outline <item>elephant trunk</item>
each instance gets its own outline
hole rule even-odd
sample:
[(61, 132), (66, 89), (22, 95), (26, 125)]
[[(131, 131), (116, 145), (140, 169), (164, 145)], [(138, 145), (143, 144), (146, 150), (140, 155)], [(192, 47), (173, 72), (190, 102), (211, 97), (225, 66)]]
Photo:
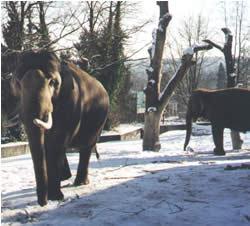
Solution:
[(35, 174), (36, 181), (37, 191), (38, 202), (40, 206), (43, 206), (47, 204), (48, 194), (48, 182), (47, 169), (45, 152), (44, 137), (44, 129), (38, 127), (32, 123), (27, 127), (26, 125), (25, 128), (28, 136), (31, 154), (32, 156), (33, 163)]
[(184, 146), (184, 151), (186, 151), (186, 148), (189, 143), (191, 135), (192, 129), (192, 115), (189, 109), (186, 116), (186, 136)]
[(53, 124), (52, 117), (52, 113), (50, 113), (52, 112), (48, 113), (47, 118), (48, 116), (48, 120), (46, 121), (45, 121), (35, 118), (33, 121), (34, 124), (39, 127), (47, 130), (50, 129), (51, 129), (51, 128)]

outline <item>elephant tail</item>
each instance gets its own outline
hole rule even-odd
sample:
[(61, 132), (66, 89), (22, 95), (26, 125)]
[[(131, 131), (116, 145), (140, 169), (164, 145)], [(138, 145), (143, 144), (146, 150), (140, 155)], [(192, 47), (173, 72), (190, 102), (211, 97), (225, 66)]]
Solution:
[(100, 158), (100, 154), (98, 152), (96, 146), (95, 148), (95, 152), (97, 160), (101, 159)]

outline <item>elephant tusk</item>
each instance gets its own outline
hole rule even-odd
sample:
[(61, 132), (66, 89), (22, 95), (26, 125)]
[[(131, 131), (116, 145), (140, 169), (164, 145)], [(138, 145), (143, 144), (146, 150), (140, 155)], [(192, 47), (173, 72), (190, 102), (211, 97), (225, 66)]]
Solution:
[(52, 120), (52, 115), (50, 112), (48, 115), (48, 120), (49, 121), (45, 122), (39, 119), (35, 118), (33, 121), (33, 123), (37, 126), (41, 128), (43, 128), (47, 130), (51, 129), (53, 123)]

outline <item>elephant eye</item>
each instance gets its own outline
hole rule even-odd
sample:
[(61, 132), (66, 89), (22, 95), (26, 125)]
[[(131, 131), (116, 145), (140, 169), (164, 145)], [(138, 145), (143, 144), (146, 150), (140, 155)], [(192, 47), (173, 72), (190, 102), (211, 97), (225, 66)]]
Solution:
[(58, 85), (58, 81), (54, 79), (51, 79), (49, 83), (49, 84), (51, 87), (55, 87), (55, 89)]

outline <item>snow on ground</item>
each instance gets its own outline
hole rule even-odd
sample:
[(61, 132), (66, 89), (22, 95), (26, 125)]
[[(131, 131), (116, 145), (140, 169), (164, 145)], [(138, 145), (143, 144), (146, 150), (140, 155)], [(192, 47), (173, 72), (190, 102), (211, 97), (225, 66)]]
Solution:
[(133, 226), (188, 225), (193, 226), (208, 225), (219, 226), (224, 225), (231, 226), (250, 225), (250, 169), (227, 170), (227, 165), (238, 166), (245, 164), (250, 164), (250, 133), (243, 134), (244, 144), (244, 150), (236, 151), (231, 150), (229, 130), (225, 130), (225, 142), (226, 156), (216, 156), (212, 154), (213, 147), (212, 136), (192, 136), (190, 145), (195, 152), (186, 153), (182, 150), (185, 137), (185, 131), (172, 131), (161, 135), (162, 148), (160, 152), (142, 152), (142, 140), (135, 141), (111, 142), (98, 144), (101, 160), (97, 161), (93, 154), (90, 165), (90, 184), (86, 186), (74, 187), (70, 185), (73, 181), (77, 169), (78, 153), (69, 153), (68, 157), (72, 171), (73, 178), (63, 183), (65, 198), (64, 202), (51, 202), (45, 207), (38, 206), (36, 201), (35, 186), (32, 162), (29, 154), (2, 159), (1, 175), (2, 199), (2, 211), (1, 215), (2, 225), (56, 225)]
[(103, 130), (102, 135), (109, 135), (124, 134), (132, 131), (136, 129), (139, 129), (143, 127), (143, 124), (141, 123), (135, 123), (131, 124), (121, 124), (113, 129), (114, 130), (108, 131), (104, 131)]

